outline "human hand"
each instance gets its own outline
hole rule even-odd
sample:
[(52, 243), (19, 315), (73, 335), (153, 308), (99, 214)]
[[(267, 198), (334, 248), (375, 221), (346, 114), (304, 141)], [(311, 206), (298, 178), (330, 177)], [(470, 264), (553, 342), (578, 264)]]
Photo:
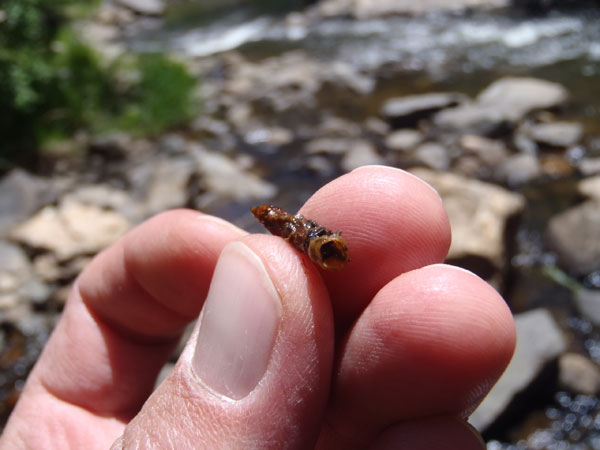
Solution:
[[(343, 230), (353, 260), (340, 272), (324, 273), (279, 237), (249, 234), (221, 220), (192, 211), (179, 210), (164, 213), (144, 223), (95, 258), (77, 280), (60, 321), (32, 372), (0, 442), (0, 448), (78, 448), (268, 449), (485, 449), (485, 445), (465, 421), (509, 363), (515, 343), (514, 324), (505, 302), (488, 284), (467, 271), (442, 264), (450, 243), (450, 226), (437, 193), (409, 173), (390, 168), (364, 167), (331, 182), (309, 199), (300, 212), (332, 229)], [(186, 324), (197, 318), (202, 308), (202, 316), (173, 371), (150, 396), (156, 376), (176, 345)]]

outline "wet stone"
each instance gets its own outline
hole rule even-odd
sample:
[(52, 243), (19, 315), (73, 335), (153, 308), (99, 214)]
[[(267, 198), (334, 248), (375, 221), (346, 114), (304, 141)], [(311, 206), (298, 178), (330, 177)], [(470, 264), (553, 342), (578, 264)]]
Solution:
[(557, 154), (545, 154), (540, 159), (540, 166), (543, 174), (552, 178), (563, 178), (572, 175), (576, 170), (575, 166), (572, 163), (565, 159), (563, 155)]
[(528, 135), (535, 141), (539, 143), (554, 147), (568, 147), (577, 144), (580, 140), (583, 134), (583, 128), (581, 124), (569, 122), (555, 122), (553, 123), (544, 123), (531, 126), (528, 130)]
[(293, 134), (290, 130), (280, 127), (259, 127), (251, 130), (245, 134), (244, 139), (249, 145), (265, 145), (273, 147), (280, 147), (288, 144), (292, 142), (294, 138)]
[(586, 289), (581, 289), (576, 291), (574, 297), (576, 307), (583, 318), (589, 321), (596, 326), (600, 326), (600, 290)]
[(174, 208), (186, 206), (188, 200), (187, 189), (188, 183), (190, 178), (194, 172), (195, 165), (193, 159), (185, 157), (179, 157), (175, 158), (158, 158), (148, 163), (147, 172), (148, 177), (145, 184), (139, 192), (138, 196), (142, 199), (139, 205), (142, 208), (141, 217), (147, 217), (162, 211)]
[(466, 103), (455, 108), (446, 109), (436, 114), (433, 122), (439, 127), (443, 129), (467, 131), (476, 134), (487, 135), (496, 132), (503, 127), (509, 126), (513, 127), (530, 113), (534, 111), (554, 108), (565, 103), (568, 97), (566, 89), (557, 83), (531, 78), (513, 78), (509, 77), (497, 80), (480, 93), (474, 102)]
[(221, 153), (209, 151), (200, 146), (196, 146), (194, 154), (195, 166), (200, 178), (204, 194), (195, 200), (196, 206), (202, 209), (217, 201), (232, 200), (240, 202), (246, 201), (267, 200), (273, 197), (277, 192), (277, 187), (256, 175), (241, 163)]
[(592, 361), (583, 355), (575, 353), (566, 353), (559, 358), (559, 382), (563, 389), (568, 390), (573, 393), (588, 395), (596, 395), (600, 390), (600, 368)]
[(384, 121), (378, 118), (374, 117), (370, 117), (365, 121), (363, 125), (366, 131), (370, 132), (377, 135), (383, 136), (388, 133), (390, 128), (388, 124)]
[(165, 4), (160, 0), (116, 0), (117, 3), (124, 7), (128, 8), (134, 12), (139, 14), (152, 16), (159, 15), (163, 13), (165, 8)]
[(460, 140), (460, 145), (465, 153), (474, 155), (484, 166), (495, 166), (504, 163), (509, 155), (508, 150), (502, 141), (491, 139), (482, 136), (466, 134), (462, 136)]
[(578, 191), (583, 195), (591, 199), (600, 201), (600, 175), (588, 178), (581, 181), (578, 185)]
[(75, 200), (63, 200), (58, 207), (49, 206), (43, 209), (24, 223), (17, 226), (11, 233), (11, 238), (32, 248), (51, 251), (61, 260), (66, 260), (78, 255), (89, 254), (94, 254), (115, 241), (130, 228), (130, 223), (122, 216), (114, 212), (105, 210), (96, 206), (86, 205)]
[(53, 183), (48, 180), (32, 175), (20, 169), (14, 169), (0, 181), (0, 236), (7, 232), (13, 225), (27, 218), (41, 207), (55, 200), (58, 193)]
[(495, 170), (495, 178), (500, 181), (511, 187), (519, 186), (533, 181), (539, 178), (542, 174), (541, 168), (538, 160), (533, 154), (524, 153), (511, 156)]
[(600, 202), (590, 200), (567, 210), (551, 218), (548, 225), (547, 234), (549, 247), (557, 254), (559, 263), (571, 273), (579, 276), (584, 275), (600, 269)]
[(444, 170), (448, 168), (450, 164), (450, 158), (447, 149), (441, 144), (433, 142), (428, 142), (420, 145), (415, 151), (415, 158), (420, 162), (432, 169), (440, 170)]
[(352, 144), (347, 150), (341, 161), (341, 166), (344, 171), (349, 172), (359, 167), (367, 165), (380, 165), (384, 163), (383, 159), (377, 152), (374, 146), (370, 142), (366, 141), (356, 140)]
[(449, 217), (452, 230), (452, 241), (448, 257), (448, 261), (471, 270), (490, 281), (505, 267), (507, 229), (509, 221), (523, 210), (525, 203), (524, 197), (493, 184), (470, 179), (457, 175), (423, 169), (415, 169), (410, 171), (432, 185), (440, 194)]
[(436, 112), (449, 107), (455, 106), (465, 101), (466, 97), (462, 94), (452, 93), (432, 93), (426, 94), (416, 95), (394, 98), (388, 100), (382, 105), (381, 114), (394, 128), (410, 127), (415, 125), (421, 120), (429, 117)]
[(348, 138), (318, 138), (307, 143), (305, 152), (310, 155), (316, 154), (337, 155), (344, 155), (354, 143), (356, 139)]
[[(327, 115), (320, 122), (317, 131), (317, 135), (321, 137), (355, 138), (359, 137), (361, 134), (361, 128), (357, 123), (334, 116)], [(377, 120), (376, 118), (372, 118), (373, 120)]]
[(410, 129), (401, 129), (388, 134), (385, 139), (385, 144), (390, 150), (403, 152), (411, 150), (418, 146), (423, 141), (424, 137), (422, 133), (416, 130)]
[(600, 175), (600, 157), (587, 157), (581, 159), (578, 163), (578, 167), (581, 173), (585, 176)]
[(505, 413), (517, 409), (521, 410), (526, 409), (529, 405), (517, 403), (519, 399), (528, 389), (541, 388), (536, 385), (536, 380), (540, 379), (550, 370), (551, 366), (566, 349), (567, 343), (559, 327), (547, 309), (537, 309), (514, 316), (517, 335), (517, 346), (512, 359), (507, 369), (498, 382), (470, 418), (469, 422), (482, 433)]

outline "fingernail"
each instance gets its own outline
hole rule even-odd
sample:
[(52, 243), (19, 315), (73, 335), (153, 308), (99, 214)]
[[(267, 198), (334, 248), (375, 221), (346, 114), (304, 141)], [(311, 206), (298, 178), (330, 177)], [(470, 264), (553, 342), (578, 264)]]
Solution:
[(235, 241), (224, 248), (216, 266), (207, 298), (201, 314), (198, 338), (192, 362), (193, 369), (202, 382), (215, 393), (237, 400), (244, 398), (256, 387), (264, 375), (270, 360), (282, 313), (282, 305), (278, 294), (260, 258), (245, 245)]

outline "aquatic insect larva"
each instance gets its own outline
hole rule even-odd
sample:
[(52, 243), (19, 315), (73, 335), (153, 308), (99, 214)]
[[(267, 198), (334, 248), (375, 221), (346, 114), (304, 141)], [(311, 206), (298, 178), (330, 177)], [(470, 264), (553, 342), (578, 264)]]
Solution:
[(298, 250), (308, 255), (310, 259), (324, 269), (334, 271), (341, 270), (350, 259), (348, 255), (348, 247), (340, 232), (334, 232), (319, 225), (313, 220), (307, 219), (300, 214), (291, 214), (276, 206), (265, 204), (251, 208), (253, 215), (274, 235), (282, 237), (289, 242)]

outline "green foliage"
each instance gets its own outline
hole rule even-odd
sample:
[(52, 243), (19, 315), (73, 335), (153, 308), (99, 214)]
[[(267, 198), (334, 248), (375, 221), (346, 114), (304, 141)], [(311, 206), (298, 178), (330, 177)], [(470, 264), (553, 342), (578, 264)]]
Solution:
[[(26, 164), (35, 160), (42, 145), (46, 141), (67, 138), (80, 130), (96, 133), (117, 128), (124, 128), (137, 134), (156, 134), (189, 118), (194, 106), (192, 92), (195, 82), (182, 65), (158, 54), (147, 55), (111, 63), (103, 62), (94, 50), (80, 41), (69, 27), (66, 12), (83, 11), (76, 0), (3, 0), (0, 6), (0, 66), (0, 170), (15, 163)], [(124, 84), (123, 77), (135, 80)]]
[(184, 123), (190, 117), (195, 105), (192, 93), (196, 81), (187, 71), (183, 65), (170, 60), (161, 54), (146, 54), (139, 57), (140, 82), (132, 89), (132, 102), (126, 106), (122, 121), (125, 128), (147, 134), (155, 134), (167, 128)]

